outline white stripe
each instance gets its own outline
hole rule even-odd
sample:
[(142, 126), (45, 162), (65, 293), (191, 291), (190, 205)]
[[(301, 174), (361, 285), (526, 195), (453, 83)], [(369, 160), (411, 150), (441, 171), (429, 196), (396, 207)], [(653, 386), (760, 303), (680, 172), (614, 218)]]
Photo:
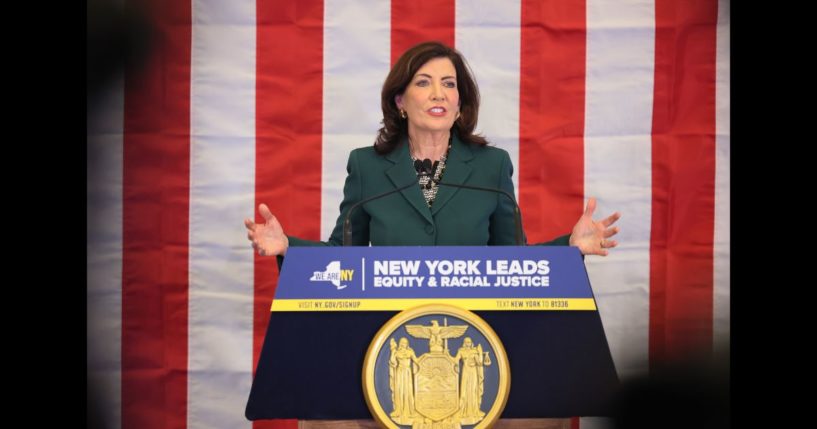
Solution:
[(716, 168), (714, 258), (714, 288), (713, 317), (714, 351), (725, 352), (729, 344), (730, 332), (730, 231), (729, 227), (730, 211), (730, 56), (730, 1), (720, 0), (718, 13), (716, 67)]
[(324, 78), (323, 111), (321, 226), (321, 240), (328, 238), (338, 218), (349, 152), (355, 148), (373, 145), (382, 118), (380, 91), (390, 68), (390, 1), (325, 0), (324, 9)]
[(106, 95), (97, 99), (94, 106), (89, 105), (87, 129), (87, 337), (89, 400), (95, 405), (91, 410), (106, 428), (116, 429), (121, 427), (121, 352), (122, 288), (123, 150), (124, 78), (120, 75), (115, 80)]
[(253, 340), (253, 253), (246, 240), (242, 219), (253, 216), (255, 192), (255, 124), (256, 2), (251, 0), (222, 1), (216, 0), (194, 0), (192, 4), (191, 115), (189, 262), (188, 403), (187, 426), (193, 428), (251, 428), (252, 424), (243, 416), (251, 384)]
[(585, 197), (596, 196), (599, 202), (594, 218), (602, 218), (615, 211), (622, 212), (622, 217), (617, 224), (622, 229), (616, 238), (621, 244), (607, 257), (588, 257), (586, 263), (611, 351), (619, 376), (625, 377), (637, 374), (646, 367), (648, 356), (651, 199), (651, 130), (653, 105), (655, 4), (650, 0), (588, 0), (587, 5), (587, 55), (585, 147)]
[[(521, 32), (520, 28), (521, 12), (521, 1), (513, 0), (502, 3), (501, 7), (493, 0), (476, 0), (467, 2), (457, 1), (455, 11), (455, 41), (457, 49), (464, 55), (471, 67), (477, 81), (481, 95), (481, 101), (478, 125), (475, 132), (481, 133), (488, 138), (489, 142), (508, 151), (514, 166), (519, 167), (519, 103)], [(518, 175), (515, 171), (513, 182), (518, 195)]]

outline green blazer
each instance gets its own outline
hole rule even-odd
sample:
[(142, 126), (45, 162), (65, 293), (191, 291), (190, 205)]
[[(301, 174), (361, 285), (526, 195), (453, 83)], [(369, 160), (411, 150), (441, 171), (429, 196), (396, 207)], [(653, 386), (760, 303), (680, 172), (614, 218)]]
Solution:
[[(352, 216), (353, 246), (446, 246), (515, 245), (514, 205), (506, 196), (496, 193), (441, 186), (431, 207), (427, 205), (419, 186), (411, 186), (402, 191), (364, 204), (356, 209)], [(408, 149), (407, 138), (388, 155), (378, 155), (373, 147), (357, 148), (350, 153), (339, 218), (329, 240), (325, 242), (310, 241), (288, 236), (290, 246), (342, 245), (342, 226), (347, 213), (353, 204), (371, 196), (387, 192), (418, 181)], [(495, 147), (477, 146), (463, 143), (454, 134), (442, 182), (504, 189), (513, 195), (514, 190), (511, 178), (513, 169), (508, 152)], [(568, 245), (569, 235), (565, 235), (543, 245)]]

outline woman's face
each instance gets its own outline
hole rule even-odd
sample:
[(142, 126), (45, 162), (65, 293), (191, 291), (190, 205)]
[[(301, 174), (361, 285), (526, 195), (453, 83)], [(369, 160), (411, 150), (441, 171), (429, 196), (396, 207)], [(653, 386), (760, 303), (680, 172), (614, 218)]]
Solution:
[(456, 70), (450, 59), (443, 57), (430, 60), (418, 70), (402, 95), (396, 96), (397, 108), (405, 110), (408, 117), (409, 133), (441, 131), (450, 130), (457, 117), (459, 109), (459, 92), (457, 86)]

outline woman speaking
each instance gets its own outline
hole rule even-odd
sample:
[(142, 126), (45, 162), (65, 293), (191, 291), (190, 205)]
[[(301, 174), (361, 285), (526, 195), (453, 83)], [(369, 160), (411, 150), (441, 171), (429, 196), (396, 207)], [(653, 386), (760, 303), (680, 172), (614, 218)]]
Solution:
[[(265, 204), (258, 205), (265, 222), (259, 225), (250, 219), (244, 220), (252, 246), (263, 256), (284, 256), (289, 246), (341, 245), (343, 241), (343, 225), (351, 209), (351, 244), (359, 246), (517, 245), (515, 209), (516, 203), (503, 193), (486, 190), (506, 191), (512, 197), (514, 190), (512, 180), (513, 167), (506, 151), (489, 145), (484, 137), (474, 134), (479, 108), (479, 90), (462, 56), (454, 49), (437, 42), (427, 42), (412, 47), (399, 58), (386, 78), (381, 92), (382, 124), (373, 146), (353, 150), (349, 157), (343, 199), (337, 224), (327, 242), (309, 241), (286, 235), (281, 225)], [(571, 233), (541, 245), (574, 245), (585, 255), (606, 255), (618, 242), (610, 239), (619, 229), (612, 226), (621, 215), (617, 212), (600, 221), (594, 221), (595, 200), (591, 198)]]

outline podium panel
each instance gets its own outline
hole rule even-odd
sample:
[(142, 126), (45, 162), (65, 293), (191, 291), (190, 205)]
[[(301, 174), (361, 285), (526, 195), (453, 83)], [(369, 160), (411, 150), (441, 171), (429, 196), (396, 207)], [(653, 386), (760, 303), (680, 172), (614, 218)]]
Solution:
[(268, 327), (246, 411), (249, 420), (287, 418), (306, 420), (371, 420), (364, 396), (361, 381), (365, 353), (380, 327), (400, 311), (424, 303), (447, 303), (471, 310), (487, 322), (501, 340), (508, 357), (511, 375), (510, 394), (498, 427), (507, 419), (566, 418), (576, 416), (609, 416), (612, 397), (619, 383), (579, 250), (569, 247), (417, 247), (291, 248), (284, 263)]

